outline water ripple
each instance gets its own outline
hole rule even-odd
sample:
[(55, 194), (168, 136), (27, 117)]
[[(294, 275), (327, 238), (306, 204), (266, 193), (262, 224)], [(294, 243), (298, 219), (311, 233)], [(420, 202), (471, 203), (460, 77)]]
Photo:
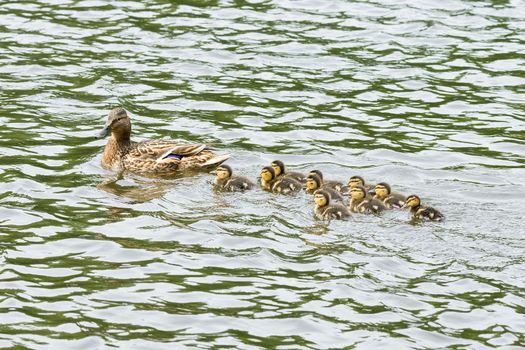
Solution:
[[(523, 75), (525, 18), (519, 1), (418, 1), (408, 4), (391, 1), (187, 1), (172, 3), (156, 1), (68, 1), (5, 3), (0, 9), (0, 126), (0, 318), (0, 347), (41, 349), (72, 348), (164, 349), (167, 343), (184, 348), (279, 348), (519, 349), (525, 343), (522, 209), (525, 204)], [(296, 171), (320, 169), (331, 178), (346, 182), (350, 175), (363, 175), (368, 182), (387, 181), (402, 193), (417, 193), (447, 214), (445, 223), (413, 224), (404, 212), (389, 212), (379, 217), (354, 216), (349, 222), (322, 223), (313, 219), (310, 195), (279, 196), (259, 191), (237, 194), (213, 192), (209, 174), (167, 179), (109, 172), (99, 167), (103, 142), (92, 137), (104, 124), (104, 116), (114, 104), (124, 105), (132, 117), (136, 139), (171, 137), (206, 143), (219, 150), (231, 153), (234, 170), (255, 180), (261, 166), (279, 158)]]

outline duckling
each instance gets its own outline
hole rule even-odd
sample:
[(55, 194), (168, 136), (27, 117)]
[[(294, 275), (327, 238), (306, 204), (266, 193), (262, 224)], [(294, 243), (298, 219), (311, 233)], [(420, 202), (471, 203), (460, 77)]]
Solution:
[(276, 182), (275, 173), (274, 169), (270, 166), (266, 166), (261, 169), (260, 176), (260, 180), (261, 188), (264, 190), (268, 191), (272, 191), (273, 186)]
[(273, 192), (283, 194), (288, 194), (295, 193), (301, 191), (303, 184), (295, 179), (290, 177), (281, 177), (280, 179), (279, 177), (273, 186), (272, 189)]
[(279, 160), (276, 160), (271, 163), (271, 167), (274, 169), (276, 178), (281, 177), (293, 178), (303, 184), (307, 181), (305, 175), (299, 172), (288, 172), (283, 162)]
[(374, 189), (376, 185), (370, 184), (365, 184), (365, 182), (364, 178), (360, 176), (355, 175), (351, 177), (350, 178), (346, 186), (344, 186), (342, 190), (343, 194), (350, 194), (351, 189), (356, 187), (359, 186), (363, 186), (371, 196), (375, 195)]
[(375, 187), (375, 194), (374, 198), (379, 200), (383, 202), (388, 209), (391, 209), (395, 207), (399, 208), (403, 206), (405, 202), (405, 198), (402, 194), (396, 193), (391, 192), (391, 188), (386, 182), (380, 182)]
[(319, 176), (310, 174), (307, 178), (305, 189), (306, 193), (313, 194), (316, 190), (321, 189), (325, 190), (326, 191), (330, 194), (332, 200), (336, 201), (343, 202), (344, 199), (342, 195), (337, 191), (331, 188), (325, 187), (323, 182), (321, 178)]
[(320, 219), (339, 219), (344, 220), (350, 217), (351, 214), (347, 207), (341, 204), (330, 204), (331, 199), (330, 194), (325, 190), (321, 189), (314, 192), (314, 199), (316, 206), (314, 212), (316, 217)]
[(270, 166), (266, 166), (261, 171), (261, 187), (265, 190), (277, 193), (284, 194), (288, 194), (300, 191), (302, 187), (302, 183), (290, 177), (282, 177), (276, 178), (274, 169)]
[(405, 203), (402, 208), (409, 208), (413, 218), (418, 219), (424, 219), (426, 218), (433, 221), (441, 221), (444, 219), (444, 215), (436, 209), (432, 207), (426, 206), (421, 205), (421, 199), (416, 195), (411, 195), (406, 198)]
[(386, 209), (386, 206), (379, 200), (371, 197), (368, 192), (364, 186), (354, 186), (350, 191), (351, 200), (350, 203), (349, 208), (351, 212), (360, 213), (376, 213), (374, 214), (380, 213)]
[(311, 170), (308, 175), (308, 176), (312, 175), (316, 175), (323, 181), (323, 185), (324, 189), (329, 188), (331, 188), (339, 192), (341, 192), (343, 185), (342, 183), (338, 181), (324, 180), (324, 176), (320, 170)]
[(250, 180), (245, 177), (237, 176), (232, 176), (233, 171), (231, 167), (227, 165), (223, 164), (216, 169), (216, 177), (214, 181), (215, 186), (220, 189), (231, 192), (249, 190), (253, 189), (254, 185)]

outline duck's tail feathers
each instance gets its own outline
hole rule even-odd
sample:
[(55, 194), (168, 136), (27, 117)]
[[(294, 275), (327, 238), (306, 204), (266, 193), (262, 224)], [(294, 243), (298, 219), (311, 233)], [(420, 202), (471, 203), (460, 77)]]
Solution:
[(214, 169), (225, 161), (230, 158), (230, 155), (226, 154), (227, 155), (219, 155), (210, 159), (204, 163), (201, 164), (200, 167), (206, 169)]

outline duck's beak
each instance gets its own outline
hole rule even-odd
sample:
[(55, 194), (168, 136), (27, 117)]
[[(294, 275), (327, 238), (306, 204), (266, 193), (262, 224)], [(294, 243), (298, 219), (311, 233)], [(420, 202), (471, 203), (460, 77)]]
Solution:
[(407, 203), (405, 203), (404, 205), (403, 203), (403, 207), (402, 205), (400, 209), (404, 209), (407, 208)]
[(107, 123), (106, 123), (103, 129), (98, 133), (97, 133), (96, 137), (100, 139), (104, 138), (109, 134), (110, 130), (110, 125)]

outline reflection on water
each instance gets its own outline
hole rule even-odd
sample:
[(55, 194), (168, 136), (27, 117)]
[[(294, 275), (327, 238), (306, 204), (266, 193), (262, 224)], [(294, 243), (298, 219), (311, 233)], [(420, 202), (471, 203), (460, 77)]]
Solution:
[(133, 203), (143, 203), (163, 196), (169, 189), (175, 187), (172, 182), (158, 180), (148, 180), (143, 178), (135, 177), (131, 174), (125, 174), (129, 176), (124, 177), (123, 173), (119, 173), (115, 176), (111, 176), (96, 186), (100, 190), (105, 191), (116, 196), (123, 197), (131, 199)]
[[(472, 2), (449, 0), (444, 2), (302, 1), (188, 1), (172, 3), (152, 0), (101, 2), (76, 1), (5, 3), (0, 8), (0, 320), (0, 348), (123, 348), (166, 349), (166, 343), (178, 343), (181, 347), (250, 348), (457, 349), (521, 348), (525, 342), (522, 209), (525, 204), (524, 137), (524, 15), (519, 1)], [(93, 137), (103, 124), (104, 115), (115, 105), (123, 105), (133, 118), (133, 139), (182, 138), (233, 154), (229, 163), (237, 173), (255, 179), (261, 167), (279, 158), (296, 171), (322, 170), (328, 178), (346, 182), (351, 175), (362, 175), (370, 182), (387, 181), (398, 192), (417, 195), (446, 214), (445, 223), (411, 223), (407, 212), (391, 211), (379, 216), (355, 215), (350, 221), (325, 223), (312, 219), (313, 201), (310, 195), (279, 196), (257, 190), (244, 193), (220, 193), (212, 190), (213, 175), (201, 172), (190, 177), (161, 178), (108, 172), (99, 166), (104, 142)]]

